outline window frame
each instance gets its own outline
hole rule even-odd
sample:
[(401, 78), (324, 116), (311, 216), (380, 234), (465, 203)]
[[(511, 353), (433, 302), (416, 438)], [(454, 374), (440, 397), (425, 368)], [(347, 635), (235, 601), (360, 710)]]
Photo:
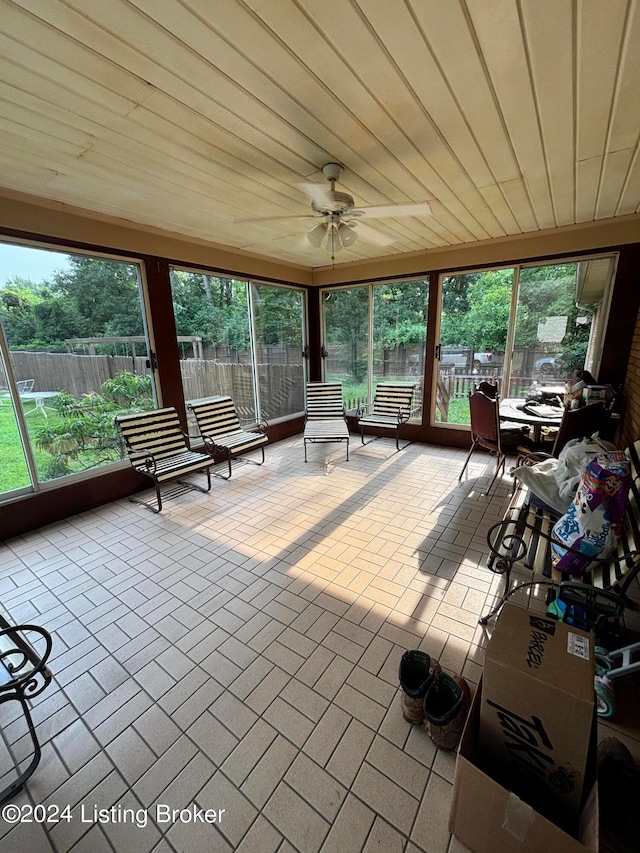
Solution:
[[(9, 504), (18, 500), (87, 481), (107, 472), (131, 468), (128, 460), (115, 460), (101, 465), (48, 480), (40, 480), (23, 407), (16, 402), (17, 387), (10, 355), (10, 344), (0, 319), (0, 346), (12, 403), (31, 481), (30, 485), (8, 492), (0, 493), (0, 505)], [(80, 247), (65, 243), (50, 243), (42, 240), (14, 237), (0, 232), (0, 244), (45, 251), (67, 256), (71, 255), (126, 264), (138, 267), (138, 281), (143, 333), (146, 339), (149, 353), (155, 353), (155, 343), (150, 311), (150, 298), (145, 261), (142, 256), (125, 254), (98, 249)], [(162, 406), (160, 390), (153, 358), (150, 358), (152, 397), (156, 409)]]

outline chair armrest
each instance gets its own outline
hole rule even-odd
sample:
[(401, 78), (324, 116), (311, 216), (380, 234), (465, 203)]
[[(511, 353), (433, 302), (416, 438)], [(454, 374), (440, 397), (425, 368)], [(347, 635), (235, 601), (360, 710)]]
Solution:
[(620, 618), (625, 608), (624, 597), (617, 593), (595, 587), (591, 585), (573, 581), (562, 581), (558, 587), (557, 599), (566, 604), (580, 607), (608, 618)]
[[(0, 629), (0, 637), (4, 636), (8, 637), (13, 647), (0, 651), (0, 661), (9, 673), (17, 672), (29, 664), (27, 671), (7, 684), (0, 687), (0, 691), (10, 689), (22, 688), (28, 698), (34, 697), (40, 694), (50, 682), (52, 678), (52, 674), (46, 664), (52, 649), (52, 639), (49, 633), (39, 626), (28, 624), (21, 624)], [(45, 642), (45, 650), (41, 655), (16, 633), (24, 631), (36, 632)]]
[[(566, 544), (552, 535), (525, 521), (518, 515), (511, 518), (505, 518), (493, 525), (487, 533), (487, 542), (497, 567), (494, 571), (502, 572), (506, 566), (521, 560), (527, 552), (527, 546), (522, 535), (525, 530), (532, 530), (538, 537), (547, 541), (549, 545), (556, 544), (568, 553), (584, 558), (585, 553)], [(618, 564), (629, 561), (636, 562), (640, 560), (640, 552), (634, 550), (620, 554), (616, 553), (607, 558), (590, 556), (589, 571), (592, 564), (603, 566)]]
[(240, 424), (243, 430), (248, 431), (256, 430), (261, 433), (266, 434), (269, 427), (269, 423), (266, 419), (260, 418), (258, 419), (252, 419), (248, 420), (240, 419)]
[(363, 416), (366, 412), (368, 410), (372, 409), (374, 403), (371, 402), (367, 403), (359, 404), (356, 409), (356, 416), (359, 418)]
[(155, 456), (152, 451), (146, 448), (140, 448), (140, 449), (133, 451), (136, 455), (144, 453), (144, 458), (141, 462), (137, 463), (143, 465), (147, 469), (150, 474), (155, 474), (157, 470), (157, 464), (155, 458)]
[(413, 416), (420, 410), (421, 406), (416, 406), (409, 410), (398, 410), (398, 423), (400, 424), (408, 422), (412, 416)]

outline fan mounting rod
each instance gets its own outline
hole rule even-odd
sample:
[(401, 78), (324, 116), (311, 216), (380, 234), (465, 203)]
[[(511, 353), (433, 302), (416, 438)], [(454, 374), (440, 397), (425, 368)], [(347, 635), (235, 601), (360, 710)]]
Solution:
[(323, 173), (331, 185), (331, 190), (322, 193), (321, 197), (312, 199), (312, 206), (313, 210), (326, 216), (341, 215), (349, 213), (353, 210), (355, 205), (353, 197), (346, 193), (340, 192), (335, 190), (335, 183), (339, 178), (343, 169), (342, 165), (338, 163), (332, 162), (324, 165), (322, 169)]

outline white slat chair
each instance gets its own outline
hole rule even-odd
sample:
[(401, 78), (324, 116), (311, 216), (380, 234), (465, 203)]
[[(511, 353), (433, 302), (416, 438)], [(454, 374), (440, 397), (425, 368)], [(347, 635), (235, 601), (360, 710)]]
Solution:
[(260, 449), (262, 454), (261, 462), (250, 461), (261, 466), (265, 460), (264, 446), (268, 443), (267, 429), (268, 425), (266, 421), (258, 421), (251, 424), (242, 425), (231, 397), (227, 396), (216, 396), (189, 401), (186, 407), (193, 412), (200, 434), (207, 450), (212, 456), (218, 451), (228, 463), (228, 476), (213, 472), (224, 479), (230, 479), (232, 471), (231, 461), (255, 449)]
[(304, 446), (305, 464), (307, 460), (307, 443), (317, 443), (346, 442), (346, 461), (349, 461), (349, 433), (342, 396), (342, 382), (311, 382), (306, 385), (307, 399), (307, 406), (303, 440)]
[[(396, 449), (400, 451), (399, 440), (400, 426), (408, 421), (413, 412), (412, 406), (415, 384), (384, 382), (379, 382), (376, 388), (373, 402), (357, 408), (358, 423), (361, 433), (361, 442), (365, 445), (364, 434), (364, 428), (393, 430), (395, 434)], [(411, 442), (407, 442), (404, 446), (405, 447)]]
[[(210, 471), (213, 461), (209, 454), (192, 451), (187, 442), (187, 437), (183, 431), (175, 407), (168, 407), (139, 413), (116, 416), (115, 421), (122, 434), (131, 465), (140, 473), (150, 478), (156, 490), (157, 508), (145, 500), (129, 497), (130, 502), (139, 503), (158, 514), (162, 509), (162, 499), (160, 486), (168, 481), (175, 480), (180, 486), (165, 492), (165, 497), (174, 497), (192, 489), (209, 493), (211, 486)], [(208, 488), (204, 488), (178, 478), (200, 471), (206, 472)]]

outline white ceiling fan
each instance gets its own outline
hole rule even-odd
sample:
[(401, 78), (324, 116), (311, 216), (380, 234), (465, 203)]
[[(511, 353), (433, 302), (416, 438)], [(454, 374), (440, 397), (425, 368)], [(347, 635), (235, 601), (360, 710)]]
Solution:
[(304, 188), (311, 198), (311, 205), (316, 218), (323, 219), (307, 235), (307, 239), (318, 249), (325, 243), (331, 254), (332, 262), (338, 250), (352, 246), (358, 237), (358, 232), (369, 241), (386, 244), (389, 242), (383, 235), (367, 227), (362, 220), (369, 219), (397, 218), (410, 216), (423, 217), (431, 215), (431, 208), (428, 202), (396, 204), (362, 207), (356, 207), (354, 199), (351, 195), (336, 190), (335, 185), (343, 170), (343, 165), (331, 161), (323, 166), (322, 171), (330, 185), (330, 190), (318, 184), (305, 184)]
[[(275, 217), (275, 219), (315, 219), (317, 223), (307, 234), (307, 239), (315, 248), (320, 248), (324, 245), (330, 251), (331, 261), (335, 261), (335, 254), (343, 248), (348, 248), (354, 244), (359, 236), (368, 241), (380, 245), (387, 245), (394, 241), (366, 224), (366, 220), (412, 217), (428, 217), (432, 212), (429, 202), (391, 204), (375, 206), (356, 207), (354, 199), (350, 194), (335, 190), (335, 185), (343, 170), (343, 166), (336, 162), (329, 162), (322, 167), (322, 172), (330, 184), (330, 188), (316, 183), (305, 183), (301, 187), (311, 199), (312, 214), (297, 216)], [(261, 220), (238, 220), (244, 222), (255, 222)], [(273, 221), (274, 217), (268, 217), (269, 221)]]

